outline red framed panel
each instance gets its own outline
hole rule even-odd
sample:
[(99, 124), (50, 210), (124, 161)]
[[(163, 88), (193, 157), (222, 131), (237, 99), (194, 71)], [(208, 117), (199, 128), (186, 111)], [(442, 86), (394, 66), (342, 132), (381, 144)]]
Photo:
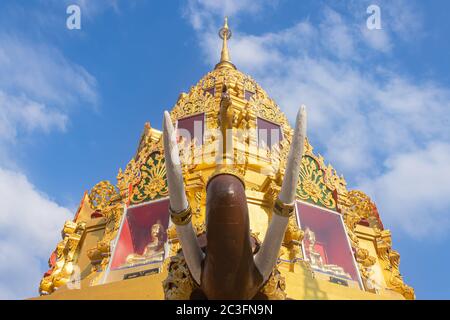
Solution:
[(125, 210), (121, 225), (112, 251), (112, 257), (107, 272), (105, 282), (109, 282), (121, 280), (136, 276), (148, 274), (149, 269), (154, 273), (158, 272), (167, 254), (167, 235), (166, 231), (169, 226), (169, 199), (163, 199), (130, 207)]
[(204, 89), (205, 94), (206, 93), (210, 93), (209, 94), (214, 97), (215, 93), (215, 87), (212, 87), (208, 89)]
[(299, 201), (296, 201), (296, 207), (297, 217), (299, 226), (304, 231), (303, 246), (302, 244), (304, 258), (310, 263), (313, 270), (317, 273), (322, 274), (325, 279), (340, 284), (358, 286), (363, 289), (360, 276), (343, 221), (342, 216), (336, 212)]
[(277, 124), (258, 117), (257, 119), (258, 141), (258, 147), (266, 146), (270, 149), (275, 145), (279, 144), (283, 139), (281, 127)]
[(204, 113), (199, 114), (180, 119), (177, 122), (177, 127), (179, 135), (179, 139), (184, 139), (185, 141), (190, 143), (194, 138), (197, 146), (203, 145), (204, 137), (205, 117)]
[(249, 101), (254, 95), (256, 93), (246, 90), (244, 92), (244, 96), (245, 100)]

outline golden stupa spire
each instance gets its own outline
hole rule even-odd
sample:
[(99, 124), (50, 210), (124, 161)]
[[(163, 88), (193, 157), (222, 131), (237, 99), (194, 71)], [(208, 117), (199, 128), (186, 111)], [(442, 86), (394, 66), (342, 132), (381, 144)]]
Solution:
[(228, 26), (228, 17), (225, 17), (224, 25), (219, 31), (219, 36), (223, 41), (222, 49), (221, 54), (221, 58), (220, 62), (216, 65), (216, 69), (224, 67), (232, 68), (236, 69), (236, 68), (231, 62), (227, 41), (231, 38), (232, 34), (232, 33)]

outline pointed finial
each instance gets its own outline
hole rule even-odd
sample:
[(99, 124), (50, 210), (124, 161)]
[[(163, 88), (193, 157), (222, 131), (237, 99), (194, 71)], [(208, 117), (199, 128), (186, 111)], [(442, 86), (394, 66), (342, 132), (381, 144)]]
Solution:
[(227, 41), (231, 38), (232, 34), (232, 33), (228, 26), (228, 17), (225, 17), (224, 24), (224, 25), (219, 31), (219, 36), (223, 41), (221, 55), (221, 59), (219, 63), (217, 64), (215, 68), (217, 69), (221, 67), (230, 67), (236, 69), (236, 68), (231, 62)]
[[(228, 23), (228, 18), (227, 15), (224, 19), (224, 24), (223, 29), (229, 30)], [(230, 35), (228, 38), (228, 39), (231, 38), (231, 32)]]

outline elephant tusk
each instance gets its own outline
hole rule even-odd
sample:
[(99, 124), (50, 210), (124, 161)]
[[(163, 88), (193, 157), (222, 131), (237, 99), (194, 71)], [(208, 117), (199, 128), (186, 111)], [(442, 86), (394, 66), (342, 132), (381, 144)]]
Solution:
[[(296, 119), (296, 124), (292, 142), (288, 157), (287, 164), (281, 190), (278, 197), (281, 207), (288, 208), (292, 214), (295, 201), (295, 196), (299, 178), (299, 174), (304, 147), (304, 143), (306, 135), (306, 121), (307, 115), (305, 106), (301, 106)], [(255, 264), (266, 283), (276, 264), (279, 252), (290, 217), (284, 214), (279, 214), (275, 211), (263, 242), (260, 249), (254, 258)]]
[[(163, 134), (165, 162), (169, 192), (170, 206), (170, 210), (173, 215), (184, 212), (189, 208), (189, 204), (187, 200), (182, 173), (178, 147), (176, 139), (176, 133), (172, 124), (171, 118), (169, 112), (164, 111)], [(204, 255), (197, 241), (197, 237), (192, 226), (191, 220), (186, 224), (176, 224), (177, 234), (182, 247), (185, 259), (192, 276), (197, 283), (200, 284), (201, 274), (201, 265)]]
[(306, 107), (302, 105), (297, 115), (296, 121), (296, 125), (290, 150), (282, 186), (279, 196), (279, 199), (286, 204), (292, 204), (295, 200), (296, 191), (299, 179), (299, 175), (304, 149), (304, 145), (306, 136), (307, 118)]

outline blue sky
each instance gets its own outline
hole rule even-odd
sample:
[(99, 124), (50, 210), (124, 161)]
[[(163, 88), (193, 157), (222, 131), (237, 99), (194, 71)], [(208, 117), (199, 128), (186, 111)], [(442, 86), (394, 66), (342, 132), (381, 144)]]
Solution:
[[(444, 0), (418, 1), (301, 1), (201, 0), (180, 1), (68, 0), (36, 0), (24, 2), (5, 0), (0, 3), (0, 201), (0, 260), (9, 262), (0, 265), (0, 298), (22, 298), (36, 295), (38, 285), (49, 255), (56, 245), (64, 221), (72, 216), (84, 192), (101, 180), (114, 181), (119, 167), (124, 167), (134, 153), (145, 121), (160, 129), (163, 111), (174, 105), (180, 92), (186, 91), (217, 63), (220, 47), (217, 31), (227, 14), (234, 36), (230, 43), (232, 59), (240, 70), (250, 74), (263, 86), (292, 120), (299, 105), (305, 102), (310, 114), (308, 134), (313, 145), (348, 181), (349, 189), (362, 188), (376, 201), (385, 226), (393, 231), (394, 248), (401, 253), (401, 270), (406, 282), (414, 287), (419, 299), (450, 298), (450, 277), (446, 268), (450, 258), (446, 244), (450, 239), (450, 129), (450, 81), (449, 2)], [(69, 4), (80, 4), (82, 12), (82, 30), (66, 29), (66, 9)], [(367, 8), (372, 3), (381, 7), (382, 30), (369, 31), (366, 27)]]

